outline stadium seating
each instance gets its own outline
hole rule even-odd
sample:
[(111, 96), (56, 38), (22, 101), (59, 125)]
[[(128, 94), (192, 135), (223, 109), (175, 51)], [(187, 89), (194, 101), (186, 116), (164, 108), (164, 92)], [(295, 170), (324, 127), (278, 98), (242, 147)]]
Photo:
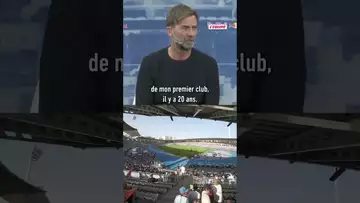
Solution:
[(163, 162), (165, 166), (173, 166), (171, 165), (176, 164), (184, 160), (188, 160), (186, 158), (182, 158), (172, 155), (171, 155), (167, 153), (157, 149), (150, 145), (148, 146), (148, 150), (149, 150), (156, 153), (156, 158), (162, 162)]
[(154, 187), (164, 188), (166, 189), (170, 189), (175, 185), (172, 183), (161, 183), (163, 182), (155, 183), (151, 183), (138, 180), (132, 179), (131, 178), (128, 182), (129, 184), (140, 185)]
[(124, 12), (124, 16), (126, 16), (128, 18), (141, 18), (141, 17), (145, 18), (146, 16), (146, 11), (143, 9), (125, 9)]
[(144, 3), (144, 0), (125, 0), (123, 1), (124, 5), (139, 5)]
[(167, 190), (166, 188), (162, 188), (158, 187), (155, 185), (143, 185), (140, 183), (141, 184), (136, 184), (128, 183), (127, 185), (131, 186), (135, 188), (137, 188), (138, 191), (143, 191), (155, 193), (164, 194), (168, 191)]
[(212, 164), (216, 165), (227, 164), (231, 164), (236, 163), (237, 159), (236, 157), (228, 157), (230, 158), (214, 159), (191, 159), (189, 160), (189, 164)]
[(159, 195), (160, 194), (148, 192), (142, 191), (137, 191), (136, 193), (136, 197), (140, 199), (148, 200), (154, 202), (156, 202), (157, 199)]
[[(232, 63), (236, 64), (236, 32), (226, 31), (219, 32), (213, 31), (214, 32), (206, 31), (201, 31), (198, 36), (196, 40), (196, 48), (205, 53), (213, 57), (220, 63)], [(126, 64), (140, 64), (143, 58), (153, 52), (165, 47), (169, 45), (169, 38), (166, 33), (162, 32), (149, 31), (145, 33), (137, 33), (126, 35), (124, 40), (125, 54), (124, 59)]]
[[(223, 193), (223, 198), (224, 202), (236, 202), (236, 185), (233, 185), (221, 184), (223, 192), (222, 195)], [(205, 185), (198, 184), (198, 188), (202, 189)]]
[[(178, 166), (186, 165), (188, 173), (191, 174), (193, 170), (198, 170), (194, 164), (194, 168), (190, 168), (190, 163), (196, 164), (204, 160), (196, 158), (189, 159), (187, 158), (180, 158), (169, 154), (156, 148), (160, 144), (155, 140), (148, 142), (142, 142), (136, 139), (132, 139), (128, 137), (124, 137), (124, 149), (129, 157), (125, 157), (125, 166), (127, 170), (133, 169), (130, 176), (126, 183), (126, 186), (132, 188), (136, 188), (136, 198), (143, 202), (158, 202), (168, 198), (170, 191), (178, 190), (181, 179), (172, 173), (170, 173), (176, 171)], [(223, 190), (223, 195), (224, 203), (236, 203), (236, 180), (228, 177), (232, 176), (236, 178), (237, 176), (232, 164), (236, 164), (236, 159), (230, 159), (215, 157), (208, 157), (206, 164), (209, 167), (207, 172), (192, 177), (192, 182), (199, 185), (199, 191), (201, 191), (205, 184), (216, 176), (221, 177), (226, 177), (225, 181), (221, 183)], [(158, 164), (150, 163), (152, 164), (147, 163), (152, 157), (163, 163), (163, 167), (169, 168), (165, 170), (165, 169), (154, 167)], [(138, 159), (132, 156), (133, 153), (139, 157), (144, 157), (143, 162), (145, 163), (141, 164), (142, 158)], [(225, 168), (224, 169), (214, 167), (215, 165), (221, 163)], [(219, 146), (221, 150), (227, 146)], [(206, 168), (201, 167), (200, 171), (202, 171)], [(217, 172), (212, 172), (216, 168)], [(229, 172), (219, 172), (225, 170)], [(172, 201), (175, 196), (170, 198)], [(123, 172), (127, 174), (128, 170)], [(156, 155), (150, 155), (154, 153)], [(203, 156), (197, 156), (201, 158)]]

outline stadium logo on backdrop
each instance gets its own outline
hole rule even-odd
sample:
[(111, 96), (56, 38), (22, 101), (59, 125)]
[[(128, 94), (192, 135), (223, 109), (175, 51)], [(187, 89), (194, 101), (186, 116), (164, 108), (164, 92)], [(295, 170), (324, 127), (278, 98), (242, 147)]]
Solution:
[(228, 28), (228, 27), (227, 23), (212, 23), (208, 22), (208, 29), (211, 30), (227, 30)]
[(229, 28), (232, 28), (237, 29), (237, 22), (233, 22), (235, 23), (230, 23), (229, 26)]

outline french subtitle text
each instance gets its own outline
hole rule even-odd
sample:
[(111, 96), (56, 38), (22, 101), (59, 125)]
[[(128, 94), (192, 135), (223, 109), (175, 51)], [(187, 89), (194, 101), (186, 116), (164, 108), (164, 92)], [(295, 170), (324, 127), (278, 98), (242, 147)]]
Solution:
[(270, 74), (272, 70), (270, 66), (269, 68), (266, 59), (259, 53), (257, 53), (256, 57), (249, 57), (247, 56), (243, 53), (240, 54), (240, 59), (238, 59), (238, 66), (239, 64), (238, 70), (242, 71), (240, 72), (253, 73), (265, 73)]
[(114, 61), (113, 62), (113, 67), (112, 71), (117, 72), (123, 71), (123, 59), (121, 58), (114, 58), (110, 59), (102, 57), (100, 57), (98, 53), (95, 53), (94, 56), (89, 59), (88, 63), (88, 67), (90, 72), (108, 72), (109, 70), (110, 62)]
[[(151, 89), (150, 89), (152, 93), (170, 93), (175, 95), (173, 96), (163, 96), (162, 98), (162, 102), (167, 104), (176, 103), (197, 103), (196, 97), (185, 96), (185, 93), (209, 93), (209, 89), (205, 86), (189, 87), (191, 86), (181, 87), (160, 87), (152, 86)], [(184, 95), (181, 95), (181, 93), (184, 93)]]

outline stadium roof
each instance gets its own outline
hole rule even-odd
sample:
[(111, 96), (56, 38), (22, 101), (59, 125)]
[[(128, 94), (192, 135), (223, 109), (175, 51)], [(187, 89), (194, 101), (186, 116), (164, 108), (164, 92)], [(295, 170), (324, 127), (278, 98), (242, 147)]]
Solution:
[(330, 179), (335, 180), (346, 169), (360, 170), (360, 130), (359, 126), (360, 120), (360, 115), (330, 114), (300, 116), (279, 114), (239, 114), (239, 125), (245, 128), (244, 132), (238, 135), (238, 153), (247, 157), (253, 156), (273, 158), (287, 160), (291, 163), (296, 162), (303, 162), (337, 167), (338, 169)]
[(0, 139), (15, 140), (21, 141), (42, 143), (62, 145), (84, 148), (95, 147), (108, 147), (121, 148), (123, 144), (123, 139), (121, 122), (104, 115), (91, 116), (73, 115), (53, 115), (49, 116), (33, 114), (24, 114), (20, 115), (0, 115), (0, 129), (3, 130), (0, 134)]
[(140, 135), (137, 129), (136, 129), (132, 127), (124, 121), (122, 121), (123, 123), (123, 132), (127, 134), (126, 135), (130, 136), (131, 137), (136, 137), (140, 136)]
[(45, 192), (45, 191), (28, 183), (21, 179), (13, 173), (1, 162), (0, 163), (0, 172), (1, 176), (0, 177), (2, 182), (7, 184), (0, 184), (0, 197), (4, 196), (8, 194), (29, 194)]
[(123, 131), (128, 132), (132, 131), (136, 131), (136, 129), (131, 126), (124, 121), (123, 122)]
[(133, 114), (143, 115), (148, 116), (168, 116), (193, 117), (202, 119), (206, 119), (222, 121), (236, 123), (237, 121), (237, 107), (233, 105), (231, 106), (204, 105), (141, 105), (137, 106), (129, 105), (124, 105), (124, 113)]

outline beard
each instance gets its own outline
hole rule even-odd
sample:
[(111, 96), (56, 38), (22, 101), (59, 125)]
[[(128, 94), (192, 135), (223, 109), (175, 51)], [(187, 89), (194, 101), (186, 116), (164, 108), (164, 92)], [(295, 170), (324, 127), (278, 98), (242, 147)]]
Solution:
[(181, 51), (187, 51), (191, 50), (194, 46), (194, 41), (186, 41), (182, 43), (176, 42), (175, 43), (177, 48)]
[[(187, 39), (183, 40), (174, 40), (174, 42), (178, 50), (183, 51), (187, 51), (191, 50), (194, 46), (194, 40), (188, 40), (190, 39), (186, 40)], [(178, 39), (180, 38), (176, 36), (174, 32), (174, 39)]]

